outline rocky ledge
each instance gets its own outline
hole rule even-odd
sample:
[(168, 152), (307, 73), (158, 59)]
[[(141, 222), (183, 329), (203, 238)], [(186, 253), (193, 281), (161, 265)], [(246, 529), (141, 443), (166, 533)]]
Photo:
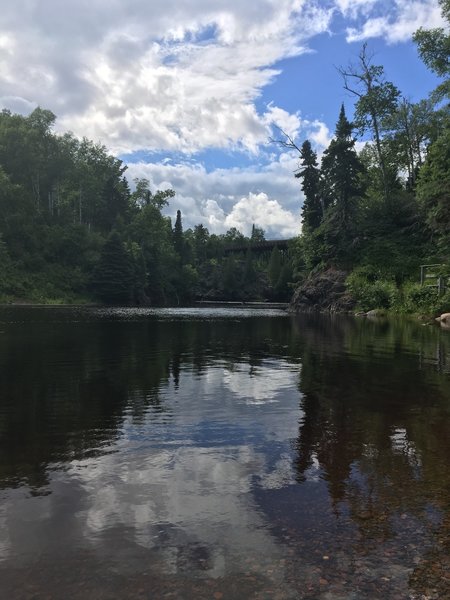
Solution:
[(296, 289), (289, 306), (289, 311), (294, 313), (299, 312), (353, 312), (355, 305), (355, 300), (346, 289), (345, 283), (348, 273), (337, 269), (330, 268), (326, 270), (312, 274)]

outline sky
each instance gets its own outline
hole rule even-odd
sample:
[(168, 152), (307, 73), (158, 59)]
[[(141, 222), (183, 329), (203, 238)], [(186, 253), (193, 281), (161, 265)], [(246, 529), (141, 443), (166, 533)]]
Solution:
[(253, 223), (265, 230), (267, 239), (290, 237), (299, 234), (302, 197), (299, 181), (293, 176), (298, 164), (298, 155), (269, 142), (282, 128), (300, 144), (308, 137), (319, 155), (330, 141), (342, 101), (351, 118), (354, 101), (343, 89), (338, 67), (354, 63), (365, 41), (375, 64), (383, 64), (386, 76), (412, 102), (425, 98), (438, 82), (421, 62), (410, 36), (416, 29), (443, 26), (438, 0), (189, 0), (0, 0), (0, 107), (26, 115), (38, 105), (57, 114), (56, 132), (68, 131), (101, 143), (128, 165), (127, 174), (131, 184), (136, 177), (147, 177), (153, 190), (172, 188), (177, 192), (166, 211), (172, 218), (181, 209), (184, 229), (202, 223), (212, 233), (222, 233), (234, 226), (248, 236)]

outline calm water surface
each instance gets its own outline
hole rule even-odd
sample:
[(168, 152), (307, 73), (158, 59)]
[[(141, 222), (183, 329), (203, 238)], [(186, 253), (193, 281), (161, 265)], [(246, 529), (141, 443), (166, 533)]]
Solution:
[(392, 323), (337, 317), (290, 317), (275, 311), (204, 309), (183, 310), (26, 308), (0, 308), (0, 599), (203, 599), (350, 600), (386, 598), (424, 600), (450, 597), (450, 332), (409, 322)]

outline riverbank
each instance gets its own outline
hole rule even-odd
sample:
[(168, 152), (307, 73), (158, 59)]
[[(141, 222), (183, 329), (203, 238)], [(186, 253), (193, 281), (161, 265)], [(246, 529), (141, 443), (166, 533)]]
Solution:
[(289, 305), (289, 312), (294, 313), (325, 312), (374, 316), (384, 314), (417, 316), (432, 319), (444, 313), (450, 312), (450, 290), (440, 296), (434, 286), (429, 286), (410, 281), (398, 285), (393, 281), (376, 278), (376, 275), (358, 270), (350, 272), (333, 268), (329, 268), (322, 271), (310, 274), (296, 289)]

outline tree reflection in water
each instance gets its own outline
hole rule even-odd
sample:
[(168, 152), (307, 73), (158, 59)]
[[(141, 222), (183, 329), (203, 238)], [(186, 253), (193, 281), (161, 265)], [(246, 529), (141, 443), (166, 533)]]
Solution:
[[(184, 499), (177, 511), (202, 499), (211, 513), (210, 531), (203, 523), (195, 533), (180, 519), (129, 524), (125, 517), (101, 533), (122, 540), (123, 552), (131, 552), (128, 533), (134, 525), (143, 561), (149, 558), (142, 549), (153, 534), (160, 540), (151, 555), (160, 572), (175, 560), (178, 575), (217, 578), (232, 550), (218, 547), (223, 531), (213, 532), (216, 522), (230, 515), (224, 531), (237, 520), (255, 542), (253, 559), (265, 564), (261, 549), (279, 566), (267, 566), (285, 597), (326, 598), (326, 592), (335, 598), (360, 597), (445, 597), (450, 569), (450, 332), (409, 322), (389, 322), (311, 315), (291, 318), (206, 315), (202, 317), (159, 311), (45, 310), (3, 309), (0, 340), (0, 489), (7, 495), (27, 488), (36, 496), (55, 492), (54, 474), (88, 466), (90, 461), (109, 466), (104, 481), (109, 485), (114, 476), (117, 495), (128, 499), (119, 508), (129, 512), (133, 489), (146, 498), (148, 515), (151, 507), (165, 514), (167, 502), (156, 496), (158, 487), (178, 492)], [(108, 518), (101, 514), (104, 489), (100, 472), (98, 486), (77, 476), (74, 489), (98, 518), (108, 525)], [(282, 416), (277, 407), (267, 409), (269, 399), (279, 402), (280, 410), (289, 396), (296, 408), (283, 407), (290, 438), (272, 433)], [(255, 582), (247, 578), (236, 553), (234, 580), (257, 599)], [(143, 443), (147, 453), (123, 458), (120, 452)], [(139, 488), (139, 476), (148, 469), (148, 487)], [(180, 479), (166, 488), (169, 476)], [(265, 588), (258, 573), (261, 595)], [(296, 437), (296, 419), (301, 416)]]
[(354, 541), (353, 556), (382, 553), (390, 561), (403, 559), (415, 566), (410, 575), (411, 588), (422, 594), (446, 594), (450, 584), (450, 385), (450, 335), (433, 327), (421, 327), (413, 323), (363, 322), (342, 318), (307, 317), (295, 321), (302, 341), (302, 372), (299, 386), (302, 396), (301, 405), (304, 413), (299, 429), (296, 464), (299, 482), (306, 481), (308, 472), (318, 467), (326, 483), (335, 512), (347, 511), (358, 532)]

